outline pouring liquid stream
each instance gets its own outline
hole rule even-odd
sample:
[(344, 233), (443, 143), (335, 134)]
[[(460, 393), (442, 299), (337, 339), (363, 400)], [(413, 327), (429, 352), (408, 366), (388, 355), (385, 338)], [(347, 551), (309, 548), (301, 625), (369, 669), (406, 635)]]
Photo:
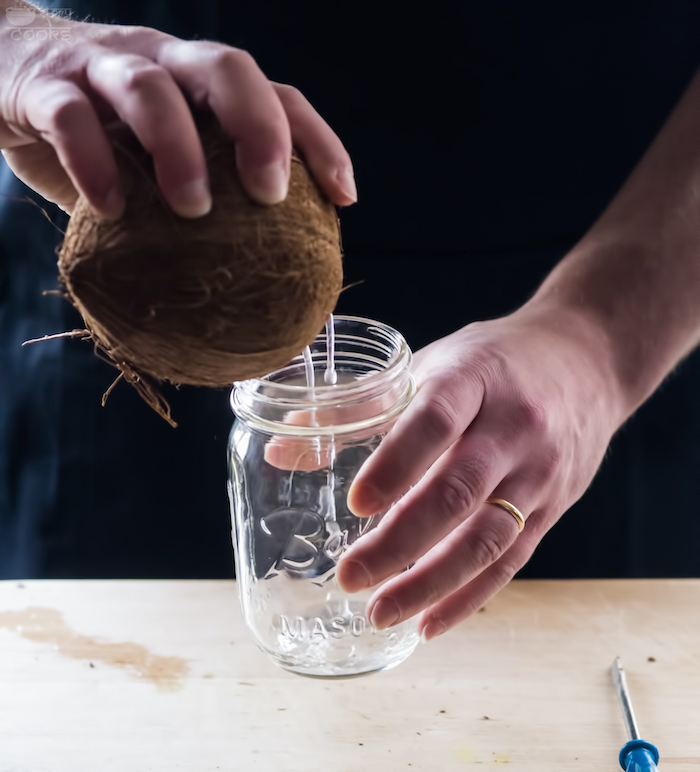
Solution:
[[(335, 458), (335, 446), (332, 438), (328, 450), (328, 464), (326, 485), (322, 486), (320, 490), (320, 510), (326, 523), (329, 534), (339, 532), (340, 528), (337, 522), (334, 491), (335, 487), (335, 475), (333, 470)], [(325, 325), (326, 337), (326, 367), (324, 373), (324, 384), (334, 386), (337, 382), (337, 373), (334, 360), (335, 346), (334, 321), (332, 313)], [(314, 364), (310, 348), (308, 345), (303, 352), (304, 366), (307, 386), (313, 401), (316, 382)], [(320, 436), (314, 439), (317, 455), (320, 461), (322, 452)], [(311, 418), (312, 426), (318, 425), (316, 412), (313, 410)]]

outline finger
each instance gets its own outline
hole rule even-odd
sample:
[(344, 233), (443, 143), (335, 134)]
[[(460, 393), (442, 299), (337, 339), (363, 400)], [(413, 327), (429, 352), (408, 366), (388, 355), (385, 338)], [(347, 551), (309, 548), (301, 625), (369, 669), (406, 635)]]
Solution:
[[(265, 444), (263, 456), (267, 463), (279, 469), (289, 471), (313, 471), (322, 467), (320, 455), (320, 438), (289, 436), (277, 434), (271, 437), (269, 441)], [(311, 411), (303, 410), (289, 412), (285, 417), (285, 422), (291, 426), (301, 426), (306, 427), (314, 425), (316, 419)]]
[(218, 117), (223, 127), (236, 142), (238, 168), (242, 183), (252, 197), (263, 204), (276, 204), (286, 197), (289, 181), (292, 145), (289, 123), (280, 99), (275, 90), (249, 54), (241, 50), (214, 43), (183, 41), (169, 41), (162, 46), (158, 54), (158, 62), (169, 71), (175, 80), (197, 105), (210, 108)]
[[(498, 561), (514, 543), (520, 532), (520, 526), (508, 512), (492, 504), (483, 504), (463, 523), (432, 549), (411, 568), (385, 584), (368, 605), (368, 613), (375, 629), (382, 629), (405, 620), (448, 597), (473, 580)], [(517, 491), (520, 502), (528, 495), (514, 479), (508, 483), (509, 490)]]
[[(383, 413), (390, 408), (389, 395), (381, 395), (375, 399), (367, 399), (341, 407), (333, 406), (291, 411), (285, 415), (284, 422), (289, 427), (318, 427), (319, 434), (303, 436), (279, 433), (274, 435), (265, 446), (264, 457), (269, 464), (283, 470), (310, 471), (331, 466), (337, 454), (354, 441), (361, 439), (363, 435), (347, 431), (349, 425)], [(336, 437), (334, 427), (341, 426), (345, 430), (340, 437)]]
[(307, 438), (289, 437), (280, 435), (272, 438), (266, 445), (264, 451), (264, 458), (267, 463), (279, 469), (289, 471), (314, 471), (331, 466), (336, 454), (336, 449), (332, 442), (318, 438)]
[(288, 85), (273, 83), (274, 88), (285, 110), (290, 126), (293, 143), (302, 153), (314, 177), (331, 201), (340, 206), (347, 206), (357, 202), (357, 191), (351, 159), (342, 143), (335, 133), (316, 111), (300, 91)]
[(180, 89), (167, 71), (146, 57), (130, 54), (109, 55), (92, 57), (87, 67), (87, 76), (91, 86), (97, 93), (111, 104), (123, 122), (129, 125), (145, 149), (152, 155), (158, 184), (166, 200), (177, 214), (190, 218), (202, 216), (210, 210), (212, 203), (204, 154), (191, 111)]
[(44, 141), (32, 141), (30, 144), (0, 151), (11, 169), (18, 178), (45, 198), (55, 204), (68, 213), (72, 212), (79, 195), (71, 179), (61, 164), (53, 146)]
[(472, 581), (426, 610), (419, 621), (419, 628), (425, 639), (429, 640), (449, 630), (484, 606), (487, 602), (512, 580), (517, 573), (529, 560), (541, 539), (543, 529), (542, 525), (543, 517), (539, 511), (535, 511), (528, 517), (528, 525), (502, 557), (485, 570)]
[(379, 583), (413, 564), (475, 511), (512, 468), (511, 451), (490, 434), (475, 429), (466, 433), (434, 466), (421, 482), (396, 504), (384, 519), (380, 527), (355, 544), (342, 558), (336, 577), (345, 591), (354, 592)]
[(89, 99), (76, 85), (69, 81), (45, 79), (35, 79), (28, 87), (25, 99), (26, 120), (54, 149), (62, 167), (75, 187), (97, 212), (108, 218), (116, 218), (122, 213), (124, 205), (124, 196), (114, 155), (97, 115)]
[(357, 516), (370, 516), (385, 510), (419, 480), (441, 455), (457, 441), (478, 414), (484, 395), (482, 382), (462, 376), (451, 375), (447, 378), (435, 378), (427, 381), (356, 477), (348, 493), (348, 506)]

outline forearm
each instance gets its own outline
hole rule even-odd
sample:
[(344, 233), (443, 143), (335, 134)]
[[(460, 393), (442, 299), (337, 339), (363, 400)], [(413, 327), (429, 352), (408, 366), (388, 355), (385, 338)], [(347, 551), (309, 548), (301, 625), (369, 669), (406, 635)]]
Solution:
[(602, 333), (599, 342), (608, 347), (609, 361), (619, 383), (624, 412), (629, 414), (653, 391), (678, 362), (700, 342), (700, 75), (696, 75), (674, 112), (618, 195), (584, 238), (554, 270), (525, 309), (572, 311), (593, 322)]

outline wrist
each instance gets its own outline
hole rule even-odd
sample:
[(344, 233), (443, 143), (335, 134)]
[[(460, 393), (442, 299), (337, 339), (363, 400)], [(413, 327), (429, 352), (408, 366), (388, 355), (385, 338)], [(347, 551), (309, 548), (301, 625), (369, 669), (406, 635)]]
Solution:
[(595, 395), (596, 413), (606, 416), (611, 434), (619, 428), (635, 410), (638, 405), (634, 390), (629, 388), (625, 379), (621, 378), (616, 346), (607, 328), (596, 315), (583, 308), (560, 302), (558, 298), (536, 296), (511, 316), (532, 330), (534, 335), (541, 335), (548, 353), (556, 352), (556, 357), (562, 367), (572, 375), (571, 387), (581, 389), (589, 395)]
[(700, 285), (700, 265), (696, 259), (697, 238), (674, 241), (669, 234), (648, 235), (644, 233), (631, 234), (621, 227), (593, 229), (551, 273), (528, 305), (538, 308), (546, 308), (555, 315), (564, 314), (579, 318), (600, 340), (599, 348), (608, 359), (629, 415), (646, 400), (677, 365), (700, 341), (700, 308), (696, 300)]

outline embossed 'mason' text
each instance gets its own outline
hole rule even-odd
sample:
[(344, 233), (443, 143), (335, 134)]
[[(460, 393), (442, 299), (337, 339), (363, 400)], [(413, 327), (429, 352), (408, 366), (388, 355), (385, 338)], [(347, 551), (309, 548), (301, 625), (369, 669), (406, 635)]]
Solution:
[(339, 639), (349, 634), (357, 638), (366, 632), (374, 634), (375, 630), (363, 615), (354, 615), (349, 618), (338, 617), (324, 621), (321, 617), (306, 618), (299, 616), (291, 618), (284, 615), (280, 615), (281, 632), (283, 636), (291, 640), (304, 641), (317, 641), (332, 638)]

